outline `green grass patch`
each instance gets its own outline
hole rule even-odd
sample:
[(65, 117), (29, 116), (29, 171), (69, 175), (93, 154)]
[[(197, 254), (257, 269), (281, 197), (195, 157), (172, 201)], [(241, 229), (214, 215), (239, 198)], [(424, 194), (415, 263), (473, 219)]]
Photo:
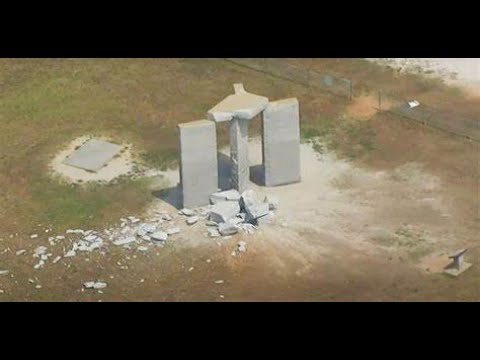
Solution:
[(141, 209), (151, 199), (146, 180), (134, 180), (124, 177), (110, 184), (85, 184), (81, 186), (63, 183), (47, 178), (39, 179), (31, 188), (31, 201), (41, 206), (42, 211), (39, 215), (39, 222), (54, 224), (59, 227), (89, 226), (100, 224), (109, 219), (114, 213), (118, 216), (126, 216), (124, 208), (135, 209)]

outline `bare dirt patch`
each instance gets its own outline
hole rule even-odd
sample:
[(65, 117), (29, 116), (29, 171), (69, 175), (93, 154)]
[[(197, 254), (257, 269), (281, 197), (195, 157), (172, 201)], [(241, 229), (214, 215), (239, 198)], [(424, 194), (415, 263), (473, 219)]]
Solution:
[(363, 95), (358, 97), (353, 98), (352, 103), (347, 106), (346, 111), (347, 115), (351, 117), (356, 118), (360, 120), (368, 120), (378, 112), (379, 101), (378, 100), (378, 96), (372, 95)]

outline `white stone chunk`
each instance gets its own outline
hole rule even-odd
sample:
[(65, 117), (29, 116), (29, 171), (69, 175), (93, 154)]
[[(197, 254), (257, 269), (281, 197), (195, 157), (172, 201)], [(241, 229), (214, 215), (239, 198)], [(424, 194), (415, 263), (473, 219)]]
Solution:
[(238, 232), (238, 228), (234, 225), (229, 223), (220, 223), (218, 229), (219, 233), (223, 236), (227, 236), (236, 234)]
[(210, 220), (217, 223), (221, 223), (226, 222), (237, 215), (240, 211), (240, 205), (236, 202), (230, 201), (222, 202), (215, 204), (210, 212), (209, 216)]
[(234, 189), (215, 193), (210, 196), (210, 202), (213, 204), (224, 201), (239, 201), (240, 199), (240, 194), (237, 190)]
[(165, 242), (168, 238), (168, 234), (166, 232), (162, 231), (156, 231), (151, 235), (151, 239), (155, 241)]

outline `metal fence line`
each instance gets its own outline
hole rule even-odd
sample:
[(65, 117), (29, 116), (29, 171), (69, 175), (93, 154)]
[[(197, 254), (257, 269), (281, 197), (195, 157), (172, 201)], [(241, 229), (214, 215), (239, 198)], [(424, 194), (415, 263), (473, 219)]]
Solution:
[(309, 87), (316, 88), (320, 88), (339, 96), (345, 97), (352, 101), (353, 98), (353, 86), (351, 80), (337, 77), (330, 74), (323, 74), (312, 69), (298, 66), (288, 63), (282, 59), (278, 58), (224, 58), (224, 60), (279, 78), (297, 83)]
[[(437, 129), (478, 142), (480, 142), (480, 121), (475, 119), (470, 119), (451, 112), (441, 110), (422, 104), (416, 107), (410, 107), (407, 100), (397, 94), (387, 93), (383, 91), (377, 90), (379, 104), (377, 109), (381, 112), (387, 112), (422, 124)], [(353, 101), (353, 82), (349, 79), (342, 78), (300, 66), (293, 65), (280, 58), (224, 58), (224, 60), (279, 78), (287, 80), (312, 88), (318, 88), (343, 97)]]

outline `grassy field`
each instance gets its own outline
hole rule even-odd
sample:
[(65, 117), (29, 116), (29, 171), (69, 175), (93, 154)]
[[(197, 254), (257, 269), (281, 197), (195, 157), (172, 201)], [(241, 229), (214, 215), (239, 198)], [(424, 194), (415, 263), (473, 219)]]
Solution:
[[(120, 143), (127, 142), (132, 143), (138, 159), (151, 167), (163, 169), (177, 163), (176, 124), (204, 118), (207, 109), (232, 92), (232, 83), (243, 82), (249, 91), (267, 96), (272, 99), (296, 96), (302, 105), (302, 135), (305, 140), (321, 137), (343, 157), (359, 158), (375, 149), (375, 132), (370, 123), (343, 116), (348, 100), (317, 90), (313, 91), (294, 83), (272, 77), (217, 59), (0, 59), (0, 223), (0, 236), (31, 231), (38, 224), (52, 224), (58, 231), (68, 227), (87, 227), (103, 224), (140, 210), (150, 201), (151, 195), (146, 181), (126, 178), (116, 184), (107, 185), (73, 186), (51, 176), (47, 170), (48, 161), (71, 140), (83, 135), (105, 135)], [(357, 59), (317, 59), (310, 64), (320, 70), (328, 70), (346, 77), (352, 77), (360, 89), (364, 86), (387, 86), (396, 75), (370, 63)], [(447, 97), (452, 98), (452, 91), (433, 80), (426, 80), (416, 76), (408, 75), (400, 77), (401, 88), (409, 88), (428, 96), (441, 93), (440, 99)], [(221, 145), (227, 143), (226, 128), (220, 127), (219, 132)], [(253, 127), (253, 133), (260, 131), (258, 120)]]

